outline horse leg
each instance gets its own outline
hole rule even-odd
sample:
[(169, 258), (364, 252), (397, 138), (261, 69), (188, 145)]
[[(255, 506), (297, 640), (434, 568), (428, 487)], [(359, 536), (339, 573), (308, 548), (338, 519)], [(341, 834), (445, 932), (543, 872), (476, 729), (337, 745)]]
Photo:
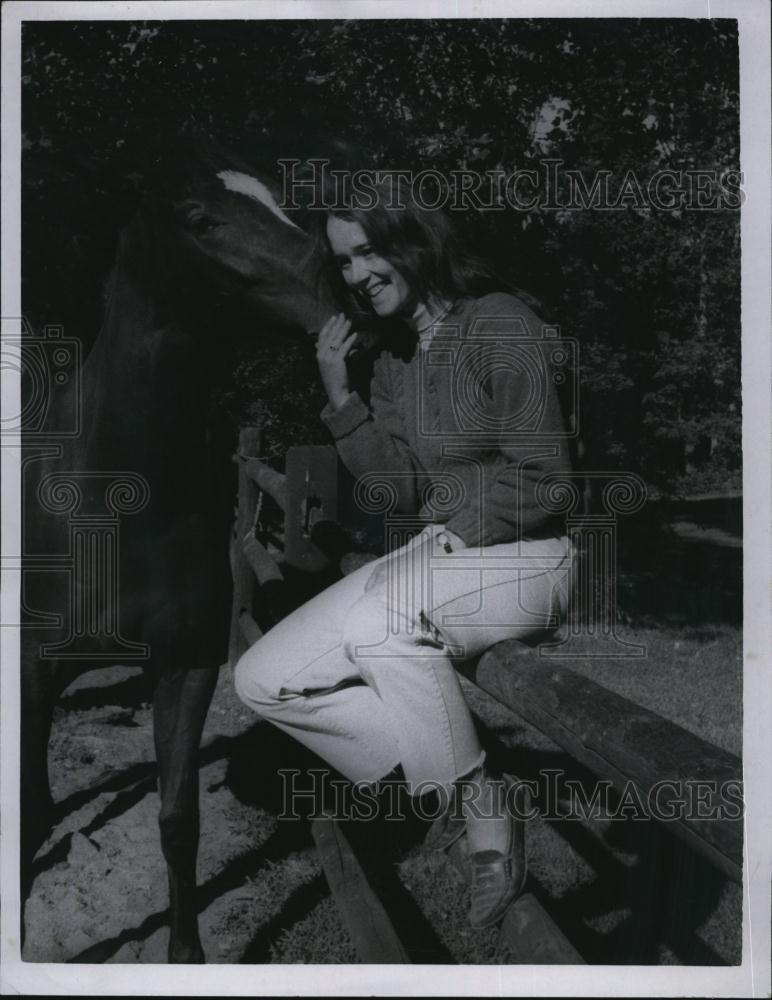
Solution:
[(205, 959), (199, 936), (196, 890), (196, 866), (199, 838), (199, 796), (198, 753), (202, 730), (218, 677), (218, 669), (162, 670), (155, 689), (153, 704), (155, 745), (158, 765), (161, 806), (159, 817), (161, 843), (168, 870), (170, 912), (169, 963), (203, 963)]

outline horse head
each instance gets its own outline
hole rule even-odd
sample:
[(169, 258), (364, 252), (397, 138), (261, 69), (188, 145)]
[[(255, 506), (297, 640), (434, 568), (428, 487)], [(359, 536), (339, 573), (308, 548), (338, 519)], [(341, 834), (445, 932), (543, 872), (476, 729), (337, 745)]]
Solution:
[[(159, 155), (146, 172), (138, 208), (121, 233), (115, 265), (108, 283), (104, 323), (85, 365), (81, 384), (87, 421), (85, 434), (75, 446), (84, 465), (109, 460), (112, 466), (147, 468), (152, 459), (142, 432), (153, 438), (153, 455), (158, 468), (167, 471), (193, 459), (212, 375), (227, 355), (228, 341), (235, 328), (251, 337), (280, 330), (316, 330), (333, 310), (320, 279), (314, 240), (281, 209), (279, 192), (271, 180), (212, 144), (188, 143), (169, 154)], [(169, 476), (163, 476), (163, 489), (168, 489)]]
[(271, 179), (259, 176), (250, 166), (214, 146), (192, 144), (175, 151), (175, 155), (165, 157), (150, 176), (147, 193), (134, 223), (146, 227), (146, 239), (152, 247), (158, 277), (167, 295), (183, 288), (189, 297), (195, 283), (235, 297), (279, 324), (314, 330), (332, 309), (321, 285), (316, 264), (313, 239), (281, 208), (281, 193)]

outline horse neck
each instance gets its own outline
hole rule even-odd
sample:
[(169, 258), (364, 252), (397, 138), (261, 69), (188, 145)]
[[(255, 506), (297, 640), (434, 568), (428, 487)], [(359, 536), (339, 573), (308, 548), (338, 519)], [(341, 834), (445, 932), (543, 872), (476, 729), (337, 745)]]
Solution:
[(137, 287), (119, 269), (113, 281), (103, 326), (83, 368), (82, 385), (84, 405), (84, 460), (90, 463), (148, 467), (154, 455), (160, 464), (198, 444), (204, 432), (206, 391), (205, 366), (193, 334), (177, 323), (168, 322), (152, 296)]

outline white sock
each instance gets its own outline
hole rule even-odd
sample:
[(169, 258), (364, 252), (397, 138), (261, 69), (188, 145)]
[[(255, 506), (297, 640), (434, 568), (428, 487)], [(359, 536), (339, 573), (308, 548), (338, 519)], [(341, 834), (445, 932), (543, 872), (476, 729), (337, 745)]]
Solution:
[(486, 850), (495, 850), (503, 853), (507, 848), (509, 828), (509, 820), (505, 804), (506, 798), (505, 789), (501, 781), (496, 781), (479, 771), (460, 783), (469, 849), (473, 853)]

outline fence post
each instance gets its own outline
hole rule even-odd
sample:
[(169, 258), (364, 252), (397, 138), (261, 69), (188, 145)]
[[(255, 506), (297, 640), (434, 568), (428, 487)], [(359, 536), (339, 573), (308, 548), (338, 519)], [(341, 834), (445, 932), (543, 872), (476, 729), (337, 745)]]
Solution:
[(287, 564), (310, 574), (328, 566), (328, 558), (311, 540), (312, 528), (318, 522), (335, 522), (337, 518), (337, 489), (338, 459), (336, 449), (330, 445), (292, 446), (286, 455), (286, 488), (285, 557)]

